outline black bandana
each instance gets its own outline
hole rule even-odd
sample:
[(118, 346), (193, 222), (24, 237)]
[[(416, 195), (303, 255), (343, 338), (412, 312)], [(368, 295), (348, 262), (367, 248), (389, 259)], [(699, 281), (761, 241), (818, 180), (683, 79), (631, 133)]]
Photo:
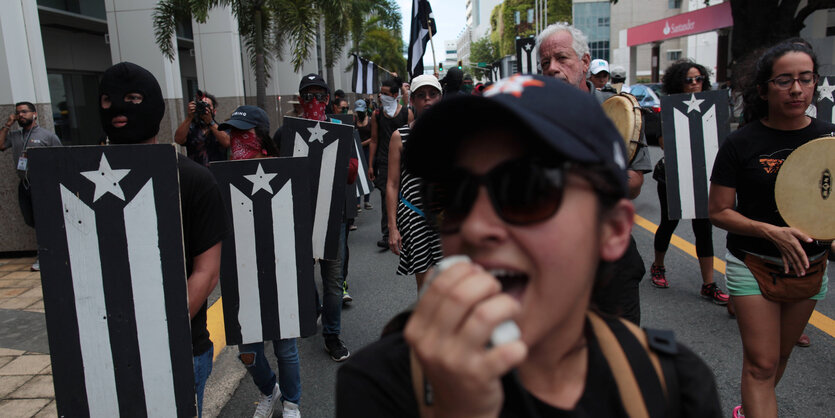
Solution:
[[(100, 115), (102, 126), (111, 143), (120, 144), (131, 144), (145, 141), (157, 135), (159, 131), (160, 123), (165, 111), (165, 106), (159, 84), (153, 75), (145, 69), (135, 64), (128, 62), (123, 62), (113, 66), (106, 70), (102, 77), (99, 89), (100, 99), (104, 94), (109, 97), (111, 104), (110, 108), (106, 109), (100, 107)], [(124, 97), (130, 93), (140, 93), (143, 97), (142, 103), (137, 104), (124, 101)], [(112, 118), (121, 115), (127, 117), (127, 124), (119, 128), (112, 126)]]

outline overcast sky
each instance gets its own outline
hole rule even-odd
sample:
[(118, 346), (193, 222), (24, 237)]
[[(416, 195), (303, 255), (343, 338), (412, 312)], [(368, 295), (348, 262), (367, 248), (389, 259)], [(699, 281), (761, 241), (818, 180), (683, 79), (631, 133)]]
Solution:
[[(436, 22), (438, 34), (433, 36), (435, 48), (435, 56), (438, 62), (443, 62), (445, 59), (445, 44), (446, 40), (455, 41), (466, 25), (466, 13), (464, 0), (429, 0)], [(408, 46), (411, 27), (411, 17), (413, 0), (398, 0), (403, 20), (403, 33), (404, 43)], [(427, 52), (424, 58), (424, 65), (432, 65), (431, 48), (427, 43)]]

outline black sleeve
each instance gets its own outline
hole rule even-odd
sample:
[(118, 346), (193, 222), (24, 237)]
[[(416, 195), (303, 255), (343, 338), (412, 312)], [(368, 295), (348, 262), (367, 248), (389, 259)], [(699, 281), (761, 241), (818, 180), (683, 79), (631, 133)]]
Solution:
[(278, 150), (280, 156), (287, 156), (282, 154), (281, 153), (281, 127), (279, 127), (274, 134), (272, 139)]
[(340, 367), (337, 373), (336, 414), (337, 418), (368, 417), (395, 417), (399, 418), (418, 417), (418, 409), (412, 386), (408, 346), (399, 332), (384, 337), (352, 355), (344, 365)]
[(186, 244), (186, 256), (189, 261), (212, 247), (226, 237), (230, 230), (224, 204), (216, 181), (210, 172), (205, 168), (187, 158), (180, 157), (181, 170), (180, 174), (184, 240)]
[(711, 182), (720, 185), (733, 188), (737, 188), (737, 171), (741, 166), (735, 140), (736, 135), (730, 135), (720, 148), (716, 156), (710, 179)]
[(678, 344), (679, 353), (676, 357), (675, 363), (680, 395), (680, 416), (684, 418), (719, 417), (723, 415), (714, 376), (709, 367), (694, 353), (682, 344)]

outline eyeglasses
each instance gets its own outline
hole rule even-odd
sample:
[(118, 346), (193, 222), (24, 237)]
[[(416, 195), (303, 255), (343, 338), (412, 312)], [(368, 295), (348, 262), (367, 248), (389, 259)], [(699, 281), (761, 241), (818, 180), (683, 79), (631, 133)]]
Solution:
[(440, 233), (452, 233), (457, 231), (471, 210), (477, 196), (480, 185), (485, 185), (491, 203), (495, 211), (504, 222), (514, 225), (528, 225), (546, 220), (555, 214), (561, 205), (564, 187), (565, 172), (568, 166), (547, 167), (527, 159), (519, 159), (506, 162), (494, 168), (484, 175), (476, 175), (459, 168), (455, 169), (441, 181), (427, 183), (426, 190), (429, 211), (435, 216), (435, 223)]
[(325, 100), (325, 99), (329, 97), (327, 93), (302, 93), (301, 95), (300, 93), (300, 98), (306, 102), (310, 102), (311, 101), (315, 98), (317, 101), (321, 102)]
[(700, 75), (701, 76), (691, 77), (686, 77), (685, 80), (686, 84), (698, 83), (702, 83), (705, 79), (705, 77)]
[(420, 100), (424, 100), (427, 98), (434, 99), (440, 96), (440, 92), (436, 90), (430, 90), (427, 92), (418, 92), (413, 94), (412, 96), (417, 99)]
[(767, 81), (774, 84), (778, 89), (783, 90), (790, 89), (796, 80), (800, 85), (800, 86), (805, 88), (810, 87), (816, 84), (818, 80), (818, 75), (811, 72), (806, 72), (799, 74), (799, 77), (795, 78), (789, 75), (781, 75)]

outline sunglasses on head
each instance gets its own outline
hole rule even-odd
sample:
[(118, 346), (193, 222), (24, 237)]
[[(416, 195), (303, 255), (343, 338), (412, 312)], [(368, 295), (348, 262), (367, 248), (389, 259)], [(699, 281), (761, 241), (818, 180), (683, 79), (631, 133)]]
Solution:
[(313, 101), (314, 97), (317, 101), (321, 102), (325, 100), (328, 96), (328, 94), (326, 93), (302, 93), (301, 95), (300, 93), (300, 98), (307, 102)]
[(685, 80), (687, 84), (698, 83), (702, 83), (705, 79), (705, 77), (700, 75), (701, 76), (691, 77), (686, 77)]
[(561, 205), (564, 187), (565, 175), (568, 165), (556, 167), (547, 167), (528, 159), (518, 159), (503, 163), (482, 175), (476, 175), (460, 168), (455, 168), (440, 181), (426, 183), (426, 194), (429, 212), (434, 214), (437, 230), (442, 233), (452, 233), (458, 231), (462, 223), (471, 210), (481, 185), (485, 186), (491, 203), (497, 215), (505, 222), (512, 225), (529, 225), (547, 220), (555, 214)]

